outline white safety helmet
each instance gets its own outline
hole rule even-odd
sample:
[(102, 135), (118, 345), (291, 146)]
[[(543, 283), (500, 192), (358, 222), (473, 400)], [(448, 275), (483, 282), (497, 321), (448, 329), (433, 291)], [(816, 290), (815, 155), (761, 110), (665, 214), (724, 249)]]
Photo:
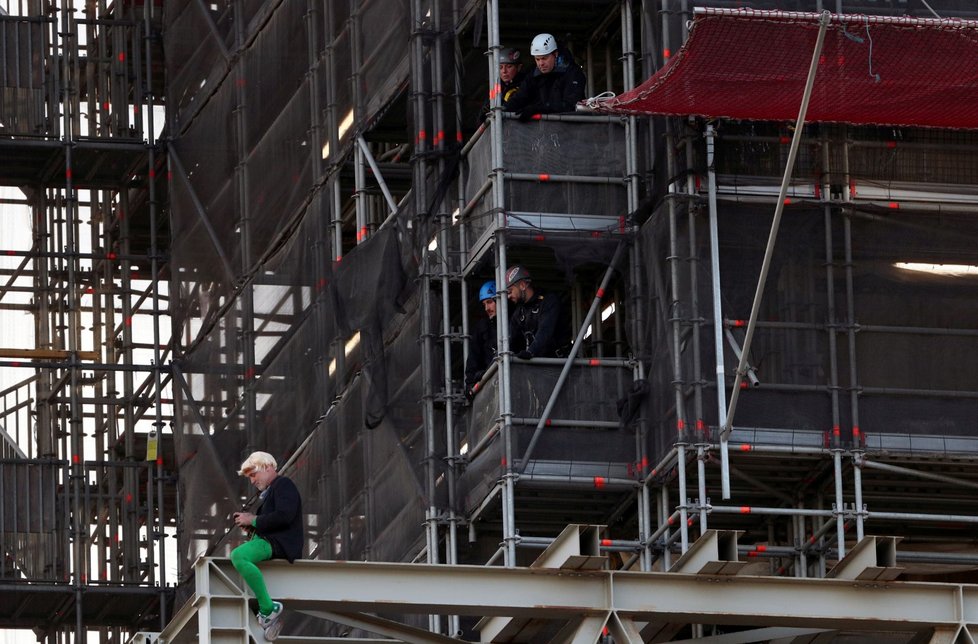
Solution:
[(531, 43), (530, 52), (532, 56), (543, 56), (555, 52), (557, 49), (557, 43), (555, 37), (548, 33), (541, 33), (534, 37)]

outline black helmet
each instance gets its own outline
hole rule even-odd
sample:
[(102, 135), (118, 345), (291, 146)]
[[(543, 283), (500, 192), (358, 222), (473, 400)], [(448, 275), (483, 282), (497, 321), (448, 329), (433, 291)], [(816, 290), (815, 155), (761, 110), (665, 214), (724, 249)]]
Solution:
[(513, 48), (501, 48), (499, 56), (499, 64), (512, 64), (516, 65), (521, 64), (521, 53), (519, 49)]
[(520, 265), (517, 265), (510, 267), (506, 273), (506, 288), (509, 288), (518, 282), (524, 280), (530, 280), (531, 278), (529, 271), (524, 267)]

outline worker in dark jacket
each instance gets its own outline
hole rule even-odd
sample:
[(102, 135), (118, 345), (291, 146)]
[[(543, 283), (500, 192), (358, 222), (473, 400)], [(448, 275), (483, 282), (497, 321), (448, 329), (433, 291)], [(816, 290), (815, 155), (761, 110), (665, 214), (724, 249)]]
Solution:
[(496, 312), (496, 283), (493, 279), (484, 283), (480, 289), (479, 298), (487, 315), (476, 323), (472, 338), (469, 344), (469, 353), (465, 368), (465, 391), (468, 399), (472, 400), (478, 390), (479, 383), (486, 370), (496, 357), (497, 353)]
[(251, 538), (234, 549), (230, 556), (233, 565), (254, 593), (259, 605), (258, 622), (263, 629), (267, 640), (274, 640), (280, 632), (283, 604), (270, 598), (263, 576), (256, 563), (275, 558), (286, 559), (291, 563), (300, 557), (303, 543), (301, 499), (297, 488), (291, 479), (278, 474), (276, 461), (270, 454), (256, 450), (241, 465), (238, 474), (247, 477), (260, 492), (260, 504), (256, 513), (238, 512), (233, 515), (235, 524), (251, 533)]
[(531, 53), (536, 63), (536, 69), (526, 77), (515, 94), (508, 102), (505, 110), (518, 113), (520, 120), (527, 121), (537, 114), (546, 113), (574, 112), (578, 102), (584, 99), (586, 88), (586, 77), (582, 69), (572, 59), (568, 51), (559, 50), (554, 35), (543, 33), (536, 36), (531, 43)]
[(510, 346), (518, 359), (531, 359), (535, 357), (561, 357), (566, 354), (569, 344), (568, 326), (561, 315), (559, 298), (555, 295), (538, 291), (533, 286), (529, 272), (523, 267), (518, 265), (510, 268), (506, 274), (508, 298), (514, 305), (510, 321)]
[(491, 100), (495, 92), (499, 94), (501, 107), (506, 110), (509, 102), (515, 94), (526, 76), (523, 70), (522, 57), (519, 49), (511, 48), (503, 48), (499, 55), (499, 84), (490, 89), (490, 95), (484, 104), (480, 114), (480, 124), (488, 116), (491, 109)]

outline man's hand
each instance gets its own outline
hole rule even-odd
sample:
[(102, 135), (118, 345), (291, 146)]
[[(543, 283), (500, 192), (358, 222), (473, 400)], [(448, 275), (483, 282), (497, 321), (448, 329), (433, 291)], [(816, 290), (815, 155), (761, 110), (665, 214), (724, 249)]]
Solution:
[(237, 512), (233, 514), (234, 523), (239, 527), (245, 528), (248, 527), (252, 527), (252, 524), (256, 517), (255, 514), (247, 512)]
[(518, 119), (522, 122), (527, 122), (531, 120), (536, 116), (541, 113), (542, 106), (538, 104), (534, 104), (529, 106), (528, 106), (518, 112)]

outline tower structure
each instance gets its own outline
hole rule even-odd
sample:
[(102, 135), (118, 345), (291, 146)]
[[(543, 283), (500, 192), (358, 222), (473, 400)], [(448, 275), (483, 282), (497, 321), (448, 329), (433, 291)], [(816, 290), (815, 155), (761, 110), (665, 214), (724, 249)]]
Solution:
[[(307, 559), (447, 565), (519, 569), (576, 539), (574, 562), (605, 567), (602, 584), (626, 585), (629, 573), (749, 572), (763, 577), (850, 578), (853, 553), (874, 552), (885, 579), (971, 582), (956, 575), (977, 562), (967, 535), (975, 521), (969, 361), (948, 369), (941, 355), (973, 355), (963, 283), (911, 277), (895, 261), (970, 266), (971, 134), (901, 125), (784, 124), (748, 114), (735, 120), (684, 112), (558, 114), (522, 122), (504, 111), (495, 92), (499, 53), (549, 29), (587, 72), (589, 97), (605, 92), (629, 96), (641, 80), (670, 70), (699, 15), (685, 1), (537, 2), (529, 9), (502, 1), (380, 0), (267, 2), (89, 3), (45, 15), (29, 2), (6, 36), (18, 52), (51, 51), (50, 61), (6, 76), (3, 149), (22, 156), (3, 181), (21, 187), (35, 229), (4, 294), (30, 293), (37, 346), (5, 363), (30, 374), (5, 397), (10, 466), (42, 480), (38, 498), (70, 509), (61, 532), (40, 528), (73, 576), (50, 592), (73, 600), (74, 624), (54, 624), (51, 637), (102, 629), (108, 639), (168, 619), (168, 586), (176, 587), (174, 630), (193, 623), (212, 637), (248, 639), (247, 594), (227, 580), (220, 561), (243, 537), (229, 524), (230, 513), (257, 500), (235, 470), (250, 450), (270, 450), (303, 493)], [(400, 626), (314, 607), (310, 590), (297, 587), (287, 635), (390, 633), (522, 641), (612, 630), (616, 641), (656, 641), (772, 626), (762, 606), (718, 617), (699, 607), (680, 616), (613, 602), (617, 623), (535, 615), (487, 626), (446, 604), (395, 598)], [(528, 269), (537, 287), (557, 295), (573, 342), (556, 358), (519, 359), (512, 350), (505, 274), (516, 264)], [(794, 11), (874, 15), (833, 32), (837, 41), (877, 49), (864, 60), (877, 64), (888, 50), (881, 25), (890, 19), (927, 28), (912, 8), (866, 2), (795, 2)], [(468, 399), (461, 379), (477, 316), (476, 288), (496, 280), (498, 356)], [(117, 581), (150, 606), (125, 623), (89, 619), (90, 560), (122, 562)], [(900, 630), (894, 618), (823, 614), (821, 604), (796, 613), (821, 631)], [(966, 20), (947, 27), (969, 33), (967, 2), (930, 8)], [(907, 638), (951, 627), (915, 614)], [(712, 45), (718, 52), (764, 40), (721, 36)], [(784, 221), (771, 246), (763, 243), (778, 209)], [(5, 538), (44, 541), (15, 527), (0, 530)], [(841, 602), (843, 583), (812, 585)], [(777, 31), (799, 16), (762, 15)], [(151, 109), (165, 96), (165, 127)], [(134, 263), (149, 267), (150, 280), (133, 277)], [(742, 583), (744, 593), (761, 595), (763, 584)], [(218, 624), (227, 606), (241, 620)], [(756, 279), (771, 247), (767, 280)], [(130, 332), (144, 310), (151, 324)], [(344, 566), (301, 566), (340, 574)], [(154, 83), (165, 60), (165, 91)], [(476, 118), (488, 93), (489, 117)], [(777, 190), (786, 165), (788, 194)], [(802, 597), (794, 579), (785, 596)], [(718, 551), (704, 569), (700, 553)]]

